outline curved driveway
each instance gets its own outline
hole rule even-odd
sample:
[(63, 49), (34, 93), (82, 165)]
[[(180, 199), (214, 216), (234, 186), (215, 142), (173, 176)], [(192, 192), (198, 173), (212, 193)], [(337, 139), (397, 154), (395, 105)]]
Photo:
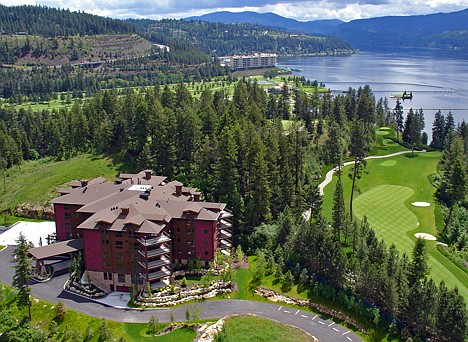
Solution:
[[(359, 337), (344, 327), (311, 312), (264, 302), (241, 300), (208, 300), (197, 303), (201, 309), (200, 319), (219, 318), (234, 314), (252, 314), (276, 320), (299, 328), (316, 337), (321, 341), (361, 341)], [(37, 283), (31, 286), (33, 296), (52, 303), (63, 300), (70, 309), (89, 315), (114, 321), (136, 323), (147, 323), (152, 315), (156, 316), (160, 322), (169, 322), (171, 311), (176, 321), (185, 321), (186, 306), (182, 305), (169, 309), (120, 309), (103, 305), (84, 298), (79, 297), (64, 291), (63, 286), (69, 275), (60, 275), (45, 283)], [(0, 251), (0, 281), (11, 286), (11, 282), (14, 272), (12, 268), (12, 252), (15, 246), (9, 246), (6, 250)]]

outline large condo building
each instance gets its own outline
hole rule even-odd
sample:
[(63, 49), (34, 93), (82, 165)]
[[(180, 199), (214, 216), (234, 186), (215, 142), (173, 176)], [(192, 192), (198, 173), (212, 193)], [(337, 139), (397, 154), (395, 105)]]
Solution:
[(232, 70), (256, 69), (261, 68), (270, 68), (276, 66), (277, 58), (276, 54), (261, 53), (257, 53), (252, 55), (237, 55), (225, 57), (220, 57), (221, 63), (228, 66)]
[(215, 257), (217, 252), (230, 253), (232, 246), (232, 215), (223, 203), (200, 202), (200, 192), (177, 181), (166, 182), (166, 177), (152, 175), (152, 170), (146, 170), (136, 174), (122, 174), (113, 184), (99, 178), (89, 181), (75, 181), (70, 183), (71, 188), (59, 189), (60, 196), (53, 201), (58, 241), (65, 241), (73, 239), (82, 240), (84, 267), (88, 275), (94, 282), (107, 291), (129, 291), (131, 287), (137, 285), (140, 289), (150, 284), (153, 288), (168, 284), (174, 268), (179, 265), (186, 265), (189, 261), (200, 260), (207, 266)]

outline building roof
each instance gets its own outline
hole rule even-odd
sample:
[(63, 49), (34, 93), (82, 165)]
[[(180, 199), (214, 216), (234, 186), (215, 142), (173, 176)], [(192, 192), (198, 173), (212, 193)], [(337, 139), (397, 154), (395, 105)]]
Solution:
[(70, 253), (79, 251), (83, 249), (83, 238), (69, 240), (48, 245), (39, 247), (31, 248), (28, 251), (33, 257), (39, 260), (44, 259), (51, 257)]
[(176, 195), (176, 187), (183, 186), (179, 181), (163, 182), (167, 177), (157, 176), (146, 177), (146, 175), (151, 174), (151, 170), (146, 170), (136, 174), (119, 174), (123, 181), (119, 184), (102, 183), (101, 180), (89, 182), (87, 186), (63, 191), (64, 195), (56, 198), (53, 203), (81, 205), (77, 212), (91, 214), (91, 216), (78, 226), (79, 229), (98, 229), (100, 223), (105, 223), (109, 225), (108, 229), (112, 231), (124, 231), (128, 225), (139, 227), (138, 232), (157, 234), (164, 228), (166, 224), (174, 218), (178, 219), (182, 218), (189, 212), (193, 213), (196, 220), (217, 220), (221, 212), (227, 204), (221, 203), (201, 202), (193, 201), (195, 195), (201, 194), (194, 188), (188, 187), (182, 187), (182, 195)]

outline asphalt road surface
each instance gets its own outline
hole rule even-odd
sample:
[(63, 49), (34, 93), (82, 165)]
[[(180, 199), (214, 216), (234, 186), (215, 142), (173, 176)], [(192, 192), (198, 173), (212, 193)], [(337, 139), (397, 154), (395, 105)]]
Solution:
[[(308, 311), (285, 307), (280, 304), (271, 304), (267, 302), (240, 300), (228, 300), (208, 300), (193, 304), (200, 307), (200, 319), (219, 318), (235, 314), (252, 314), (276, 320), (299, 328), (316, 337), (321, 341), (333, 342), (338, 341), (352, 342), (361, 340), (357, 335), (342, 326)], [(168, 309), (122, 309), (106, 306), (64, 291), (63, 287), (69, 275), (67, 274), (55, 277), (44, 283), (36, 283), (31, 286), (33, 296), (40, 299), (51, 303), (55, 303), (61, 300), (71, 309), (89, 315), (114, 321), (137, 323), (147, 323), (153, 314), (161, 322), (169, 322), (171, 311), (176, 321), (185, 321), (186, 306), (183, 305)], [(0, 281), (11, 286), (12, 278), (14, 273), (12, 252), (15, 246), (9, 246), (8, 248), (0, 252)]]

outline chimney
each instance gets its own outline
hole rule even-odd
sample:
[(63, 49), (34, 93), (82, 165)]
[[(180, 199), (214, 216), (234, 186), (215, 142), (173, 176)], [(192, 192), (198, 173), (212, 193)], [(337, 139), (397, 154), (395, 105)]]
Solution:
[(126, 216), (129, 214), (129, 207), (122, 207), (121, 210), (122, 214)]
[(178, 196), (182, 196), (182, 185), (177, 185), (175, 186), (176, 190), (176, 195)]
[(81, 180), (80, 179), (81, 187), (86, 187), (88, 185), (89, 181), (85, 179)]
[(148, 170), (150, 169), (144, 171), (145, 175), (145, 179), (148, 180), (150, 180), (152, 175), (152, 170)]
[(200, 200), (200, 194), (199, 192), (195, 192), (193, 195), (193, 199), (195, 202), (199, 202)]

